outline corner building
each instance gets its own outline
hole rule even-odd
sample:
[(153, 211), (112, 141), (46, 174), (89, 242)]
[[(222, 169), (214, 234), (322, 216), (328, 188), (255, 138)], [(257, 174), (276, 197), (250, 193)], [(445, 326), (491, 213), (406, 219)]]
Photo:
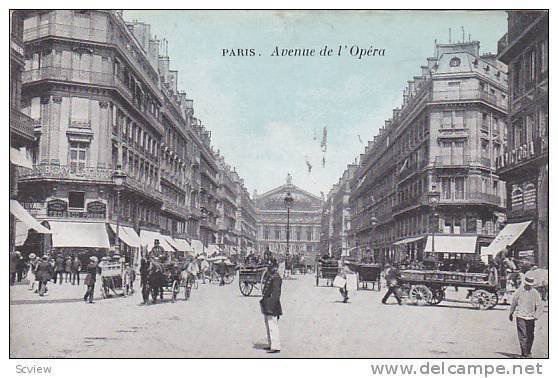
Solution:
[[(510, 110), (507, 124), (508, 144), (503, 154), (497, 161), (498, 175), (507, 182), (507, 217), (510, 224), (518, 225), (519, 231), (511, 234), (514, 239), (512, 246), (516, 258), (548, 269), (549, 230), (548, 226), (549, 200), (548, 154), (549, 150), (549, 99), (548, 95), (549, 59), (549, 18), (547, 11), (508, 11), (508, 32), (498, 42), (498, 58), (509, 66), (510, 90), (509, 102)], [(523, 227), (519, 224), (524, 224), (524, 231), (519, 233)]]
[[(47, 222), (57, 235), (53, 236), (53, 247), (73, 254), (105, 253), (115, 245), (116, 214), (120, 215), (122, 246), (126, 255), (142, 247), (151, 248), (154, 238), (159, 238), (164, 248), (183, 252), (193, 239), (202, 239), (204, 246), (216, 241), (217, 166), (211, 146), (211, 134), (194, 115), (193, 101), (177, 88), (178, 72), (170, 68), (170, 60), (165, 42), (151, 37), (149, 25), (141, 22), (126, 22), (119, 11), (83, 10), (50, 10), (28, 12), (24, 21), (23, 39), (26, 47), (25, 68), (23, 74), (22, 111), (34, 121), (33, 170), (21, 170), (19, 200), (37, 218)], [(119, 197), (111, 176), (119, 167), (128, 175)], [(203, 248), (200, 243), (194, 243), (197, 249)]]
[[(419, 75), (408, 81), (404, 91), (402, 106), (393, 110), (393, 115), (368, 144), (360, 158), (359, 166), (351, 183), (350, 207), (351, 211), (351, 239), (360, 256), (369, 252), (376, 261), (422, 260), (427, 256), (438, 260), (461, 259), (467, 255), (478, 254), (481, 247), (489, 245), (504, 220), (505, 188), (495, 171), (496, 158), (502, 154), (506, 139), (505, 121), (507, 112), (507, 69), (490, 54), (480, 56), (478, 42), (436, 44), (436, 55), (428, 58)], [(438, 217), (434, 219), (427, 195), (433, 188), (442, 194), (436, 210)], [(435, 255), (431, 256), (432, 252), (431, 232), (435, 233)]]

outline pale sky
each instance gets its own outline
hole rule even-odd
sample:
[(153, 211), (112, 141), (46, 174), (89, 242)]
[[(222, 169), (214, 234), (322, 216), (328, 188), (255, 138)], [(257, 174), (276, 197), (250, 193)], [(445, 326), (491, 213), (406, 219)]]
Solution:
[[(452, 41), (462, 40), (462, 26), (465, 30), (465, 38), (481, 42), (481, 53), (496, 52), (497, 42), (507, 31), (507, 17), (504, 11), (457, 11), (439, 12), (417, 11), (174, 11), (124, 11), (124, 19), (141, 21), (151, 24), (152, 35), (167, 39), (171, 68), (179, 71), (179, 89), (184, 90), (194, 101), (195, 114), (212, 132), (212, 143), (243, 178), (250, 192), (256, 189), (261, 193), (283, 184), (289, 171), (293, 177), (293, 184), (317, 195), (322, 191), (326, 194), (342, 174), (347, 164), (353, 162), (391, 114), (394, 107), (400, 106), (407, 81), (420, 74), (420, 68), (434, 52), (434, 42), (447, 43), (452, 28)], [(347, 53), (340, 57), (271, 57), (274, 48), (314, 48), (317, 52), (326, 45), (336, 50), (339, 45), (385, 49), (385, 56), (356, 58)], [(222, 49), (253, 48), (257, 55), (252, 57), (222, 56)], [(320, 145), (323, 127), (327, 127), (327, 151), (323, 154)], [(306, 159), (313, 167), (309, 174)]]

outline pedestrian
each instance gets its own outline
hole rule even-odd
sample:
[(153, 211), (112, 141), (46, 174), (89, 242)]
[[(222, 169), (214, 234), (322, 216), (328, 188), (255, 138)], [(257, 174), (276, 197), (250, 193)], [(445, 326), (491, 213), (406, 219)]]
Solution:
[(16, 272), (17, 272), (16, 268), (18, 259), (17, 256), (16, 252), (11, 251), (9, 255), (10, 259), (10, 263), (9, 268), (10, 277), (9, 282), (11, 287), (12, 286), (14, 285), (16, 280)]
[(22, 281), (23, 277), (23, 274), (28, 268), (27, 264), (21, 255), (22, 254), (18, 251), (16, 252), (17, 258), (16, 267), (17, 281), (18, 283)]
[(65, 261), (62, 255), (58, 255), (55, 260), (55, 270), (54, 283), (56, 283), (58, 279), (60, 284), (64, 283), (63, 282), (63, 276), (65, 269)]
[(44, 255), (41, 262), (38, 263), (36, 270), (36, 279), (39, 281), (38, 292), (40, 296), (44, 296), (47, 291), (47, 283), (52, 277), (52, 266), (49, 262), (48, 256)]
[(97, 256), (91, 256), (89, 265), (86, 268), (87, 275), (84, 281), (85, 285), (87, 285), (87, 290), (83, 298), (85, 302), (93, 303), (94, 295), (94, 290), (96, 279), (97, 273), (100, 273), (100, 269), (97, 263), (98, 261)]
[(209, 267), (209, 262), (207, 261), (203, 255), (200, 258), (200, 271), (202, 279), (202, 283), (206, 284), (205, 283), (205, 279), (207, 274), (208, 274), (210, 266)]
[(70, 256), (68, 256), (65, 261), (65, 268), (64, 266), (65, 274), (65, 282), (67, 283), (71, 282), (72, 268), (72, 260)]
[(519, 342), (521, 350), (521, 358), (530, 358), (532, 346), (534, 341), (535, 322), (540, 318), (543, 312), (543, 305), (542, 300), (538, 291), (532, 288), (535, 282), (534, 278), (527, 275), (524, 279), (523, 285), (514, 292), (510, 308), (509, 316), (509, 320), (512, 321), (515, 314)]
[(398, 269), (394, 266), (388, 263), (387, 262), (386, 268), (384, 273), (388, 289), (382, 300), (382, 304), (386, 304), (388, 298), (393, 294), (397, 301), (400, 306), (402, 304), (401, 299), (399, 295), (399, 289), (400, 273)]
[(29, 282), (28, 290), (34, 290), (34, 287), (36, 279), (35, 273), (38, 262), (37, 256), (33, 253), (29, 253), (29, 264), (28, 269), (27, 278)]
[(79, 256), (75, 256), (73, 262), (72, 260), (71, 269), (71, 275), (72, 285), (74, 285), (77, 280), (77, 285), (81, 284), (80, 283), (80, 273), (82, 269), (82, 267), (81, 260), (77, 257)]
[(125, 263), (125, 267), (124, 274), (125, 285), (126, 295), (132, 294), (134, 293), (134, 289), (133, 284), (135, 280), (136, 276), (136, 273), (132, 266), (131, 267), (129, 263)]
[(343, 260), (339, 262), (339, 269), (338, 276), (342, 278), (342, 280), (338, 280), (336, 276), (336, 280), (340, 281), (344, 284), (340, 284), (339, 291), (341, 294), (343, 298), (343, 303), (347, 303), (349, 298), (347, 284), (348, 279), (349, 275), (353, 274), (353, 273), (348, 266), (347, 262)]
[(279, 353), (281, 349), (279, 330), (278, 323), (279, 319), (283, 314), (280, 300), (281, 292), (282, 280), (278, 272), (278, 263), (274, 258), (270, 267), (270, 273), (265, 280), (263, 289), (262, 290), (262, 299), (260, 300), (260, 304), (266, 327), (268, 343), (268, 347), (265, 348), (268, 353)]

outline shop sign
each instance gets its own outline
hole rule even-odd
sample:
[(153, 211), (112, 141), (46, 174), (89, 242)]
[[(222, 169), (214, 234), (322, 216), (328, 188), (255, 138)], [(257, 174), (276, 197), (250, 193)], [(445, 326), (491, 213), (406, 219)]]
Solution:
[(106, 204), (100, 201), (92, 201), (94, 202), (89, 202), (87, 205), (87, 213), (93, 215), (97, 215), (101, 217), (104, 217), (106, 213)]
[(66, 212), (67, 210), (67, 204), (65, 201), (58, 199), (53, 199), (55, 200), (48, 201), (47, 204), (47, 211), (49, 216), (50, 216), (57, 213)]

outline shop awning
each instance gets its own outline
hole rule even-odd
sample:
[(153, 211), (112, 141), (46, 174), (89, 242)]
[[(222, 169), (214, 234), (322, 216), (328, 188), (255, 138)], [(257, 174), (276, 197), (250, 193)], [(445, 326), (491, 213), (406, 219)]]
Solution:
[(140, 232), (141, 246), (146, 247), (149, 252), (154, 246), (154, 241), (159, 239), (159, 245), (166, 251), (174, 251), (174, 249), (167, 241), (165, 237), (158, 232), (153, 231), (141, 230)]
[(204, 247), (201, 241), (196, 239), (192, 239), (190, 244), (194, 251), (196, 255), (199, 255), (204, 253)]
[(220, 250), (218, 246), (214, 244), (209, 244), (207, 250), (207, 254), (208, 256), (212, 256), (220, 253)]
[(54, 221), (49, 221), (50, 226), (53, 233), (52, 238), (53, 247), (72, 247), (95, 248), (109, 248), (110, 246), (108, 236), (106, 229), (105, 223), (66, 222)]
[(176, 241), (175, 239), (168, 235), (161, 235), (170, 246), (174, 248), (173, 249), (178, 251), (180, 250), (180, 246), (179, 245)]
[[(135, 231), (130, 227), (124, 226), (120, 226), (118, 232), (120, 240), (130, 247), (136, 248), (140, 248), (141, 242), (140, 238)], [(111, 223), (109, 225), (114, 233), (116, 234), (116, 225)]]
[(411, 243), (420, 240), (424, 238), (424, 236), (420, 236), (418, 237), (414, 237), (400, 240), (392, 244), (395, 245), (401, 245)]
[[(476, 249), (477, 236), (449, 235), (435, 235), (434, 242), (434, 253), (474, 254)], [(423, 252), (432, 253), (432, 236), (429, 235)]]
[(489, 246), (481, 251), (481, 254), (486, 256), (490, 255), (494, 256), (508, 245), (512, 245), (523, 233), (531, 223), (531, 221), (525, 221), (527, 222), (515, 223), (507, 224), (499, 233)]
[(52, 231), (43, 226), (31, 215), (24, 209), (18, 201), (14, 200), (10, 200), (10, 211), (15, 217), (29, 228), (33, 229), (39, 233), (48, 234), (52, 233)]
[(26, 168), (30, 169), (34, 168), (31, 160), (26, 156), (25, 152), (15, 148), (11, 147), (10, 148), (10, 162), (15, 165)]
[(174, 238), (175, 241), (178, 247), (177, 250), (181, 252), (194, 252), (194, 251), (193, 247), (191, 247), (187, 240), (179, 238)]
[(16, 219), (15, 226), (15, 246), (20, 246), (24, 244), (28, 236), (29, 227), (22, 222), (17, 220)]

